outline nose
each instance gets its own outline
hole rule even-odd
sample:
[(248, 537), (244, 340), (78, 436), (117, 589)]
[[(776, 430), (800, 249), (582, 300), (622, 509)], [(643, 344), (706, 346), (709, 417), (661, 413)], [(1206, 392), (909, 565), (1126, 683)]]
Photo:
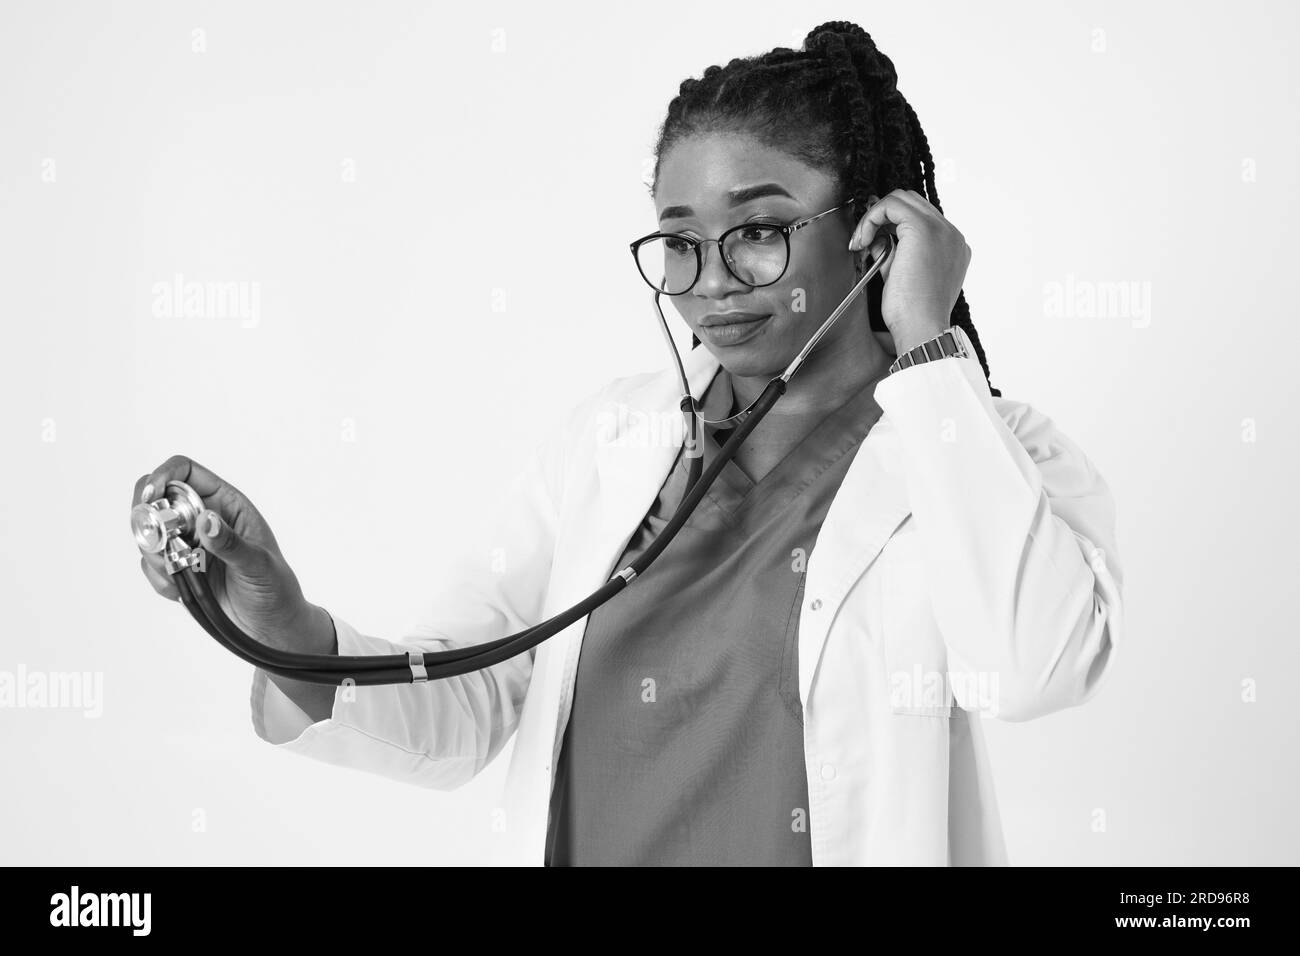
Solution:
[(701, 247), (700, 253), (702, 261), (700, 275), (693, 290), (697, 296), (712, 298), (721, 298), (739, 289), (743, 290), (750, 288), (730, 271), (724, 261), (720, 243), (716, 240), (706, 240)]

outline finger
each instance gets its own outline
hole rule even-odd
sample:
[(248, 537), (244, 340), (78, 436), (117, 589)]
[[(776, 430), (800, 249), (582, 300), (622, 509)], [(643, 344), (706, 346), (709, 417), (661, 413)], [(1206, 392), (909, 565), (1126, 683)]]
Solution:
[(142, 560), (151, 568), (157, 578), (161, 581), (172, 581), (174, 584), (174, 577), (167, 572), (165, 559), (162, 553), (148, 553), (141, 555)]
[(856, 228), (848, 246), (851, 251), (869, 248), (879, 233), (887, 231), (899, 234), (900, 227), (904, 232), (912, 228), (919, 228), (922, 223), (933, 221), (946, 221), (942, 215), (925, 197), (911, 189), (897, 189), (877, 201), (874, 196), (870, 197), (868, 209)]
[(883, 280), (888, 280), (892, 264), (892, 253), (896, 248), (896, 240), (891, 232), (882, 231), (875, 238), (866, 252), (871, 256), (873, 263), (884, 258), (885, 260), (879, 272)]
[(269, 561), (269, 554), (261, 548), (249, 542), (241, 535), (214, 510), (208, 509), (201, 514), (197, 523), (198, 538), (201, 545), (231, 567), (250, 572), (264, 569)]
[(849, 243), (849, 250), (854, 251), (869, 248), (882, 228), (894, 230), (915, 214), (911, 204), (905, 202), (892, 192), (871, 205), (856, 227)]
[(162, 553), (142, 553), (141, 558), (153, 568), (156, 572), (165, 577), (167, 576), (166, 572), (164, 559)]
[(190, 486), (201, 497), (206, 498), (219, 492), (228, 484), (213, 472), (186, 456), (174, 455), (153, 470), (144, 480), (139, 490), (137, 500), (153, 499), (162, 496), (168, 481), (181, 481)]
[(132, 496), (132, 505), (142, 502), (154, 500), (158, 497), (154, 492), (155, 489), (151, 488), (147, 495), (144, 490), (150, 481), (150, 474), (146, 473), (138, 478), (135, 483)]
[(925, 196), (916, 190), (912, 189), (898, 190), (898, 198), (912, 205), (916, 208), (923, 211), (928, 210), (938, 213), (938, 212)]
[(177, 587), (169, 575), (142, 556), (140, 562), (142, 571), (155, 591), (162, 596), (171, 600), (179, 600), (180, 595)]
[(901, 189), (890, 195), (896, 195), (898, 199), (914, 209), (920, 216), (937, 220), (944, 220), (943, 214), (923, 195), (914, 189)]
[[(849, 249), (855, 251), (863, 251), (863, 258), (859, 264), (860, 271), (865, 271), (868, 267), (892, 251), (892, 245), (889, 240), (890, 227), (880, 231), (869, 243), (862, 240), (862, 221), (860, 221), (849, 241)], [(881, 200), (872, 193), (868, 198), (866, 208), (868, 212)], [(887, 279), (890, 264), (887, 260), (880, 270), (881, 277)]]

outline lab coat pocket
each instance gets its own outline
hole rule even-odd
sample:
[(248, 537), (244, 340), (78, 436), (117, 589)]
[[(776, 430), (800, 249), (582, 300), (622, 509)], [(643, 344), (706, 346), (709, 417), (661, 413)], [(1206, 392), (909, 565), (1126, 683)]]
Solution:
[(947, 649), (933, 615), (929, 594), (930, 583), (924, 580), (913, 523), (910, 517), (893, 536), (880, 556), (881, 590), (881, 625), (890, 707), (895, 715), (952, 718), (954, 709), (954, 699), (947, 671)]

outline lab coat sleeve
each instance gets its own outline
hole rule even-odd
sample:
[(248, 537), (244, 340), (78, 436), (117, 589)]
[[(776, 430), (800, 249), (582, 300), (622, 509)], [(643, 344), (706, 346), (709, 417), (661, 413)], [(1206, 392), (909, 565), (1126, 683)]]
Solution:
[[(452, 789), (468, 781), (494, 758), (514, 732), (531, 675), (534, 649), (487, 668), (457, 677), (414, 684), (338, 687), (330, 718), (314, 723), (259, 669), (254, 672), (251, 706), (254, 729), (261, 738), (290, 752), (433, 789)], [(496, 562), (468, 560), (450, 582), (435, 593), (423, 617), (399, 642), (365, 634), (333, 614), (340, 655), (406, 654), (409, 650), (434, 651), (495, 640), (539, 622), (548, 586), (556, 532), (563, 452), (563, 431), (557, 431), (536, 447), (486, 524), (488, 534), (465, 552), (475, 554), (500, 546)]]
[[(1117, 551), (1114, 502), (1108, 486), (1082, 451), (1045, 416), (1026, 404), (993, 397), (977, 358), (950, 357), (905, 368), (887, 377), (876, 387), (877, 402), (898, 430), (907, 488), (935, 620), (946, 644), (953, 695), (959, 706), (1013, 721), (1025, 720), (1083, 703), (1094, 695), (1122, 637), (1122, 575)], [(998, 687), (992, 701), (977, 698), (974, 687)]]

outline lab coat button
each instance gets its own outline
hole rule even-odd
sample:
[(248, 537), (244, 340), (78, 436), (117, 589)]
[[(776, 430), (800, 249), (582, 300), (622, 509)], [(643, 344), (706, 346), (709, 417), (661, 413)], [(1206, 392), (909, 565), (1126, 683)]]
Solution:
[(810, 605), (810, 609), (814, 611), (819, 610), (822, 606), (822, 602), (819, 598), (813, 600)]
[(826, 763), (821, 766), (821, 776), (823, 780), (832, 780), (836, 774), (836, 770), (832, 764)]

